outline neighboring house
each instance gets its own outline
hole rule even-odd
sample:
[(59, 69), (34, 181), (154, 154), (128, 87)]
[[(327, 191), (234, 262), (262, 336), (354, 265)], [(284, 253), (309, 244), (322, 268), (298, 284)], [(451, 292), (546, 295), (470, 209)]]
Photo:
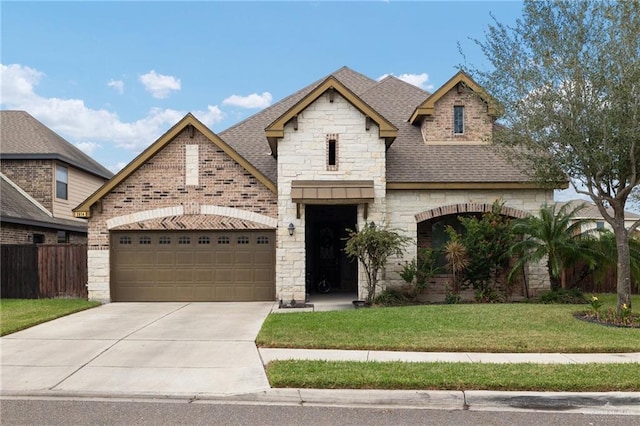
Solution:
[(59, 243), (87, 243), (87, 225), (86, 220), (76, 218), (71, 210), (106, 182), (113, 174), (26, 112), (22, 111), (0, 111), (0, 178), (1, 183), (0, 202), (0, 244)]
[[(610, 231), (613, 230), (611, 226), (604, 218), (594, 203), (586, 200), (575, 199), (570, 201), (556, 202), (560, 206), (567, 204), (571, 205), (570, 209), (584, 204), (585, 208), (578, 211), (574, 218), (576, 220), (586, 220), (591, 222), (582, 227), (582, 232), (592, 229), (606, 229)], [(628, 230), (636, 221), (640, 220), (640, 215), (629, 211), (625, 211), (625, 225)], [(609, 208), (607, 211), (613, 216), (613, 210)]]
[[(150, 301), (305, 300), (307, 275), (313, 283), (323, 278), (330, 280), (336, 292), (347, 292), (363, 298), (366, 288), (364, 272), (343, 253), (345, 230), (369, 223), (396, 228), (415, 239), (404, 259), (415, 258), (418, 246), (441, 244), (443, 227), (461, 215), (487, 212), (497, 198), (505, 201), (503, 214), (520, 218), (538, 211), (541, 204), (553, 201), (553, 190), (540, 187), (488, 146), (499, 110), (490, 96), (462, 71), (432, 94), (391, 76), (376, 81), (345, 67), (216, 135), (190, 113), (75, 209), (76, 216), (89, 218), (89, 298), (105, 301)], [(549, 287), (545, 269), (536, 265), (527, 271), (529, 289), (532, 293)], [(401, 284), (399, 259), (390, 260), (383, 280), (388, 284)], [(427, 291), (445, 294), (443, 288), (432, 288)]]

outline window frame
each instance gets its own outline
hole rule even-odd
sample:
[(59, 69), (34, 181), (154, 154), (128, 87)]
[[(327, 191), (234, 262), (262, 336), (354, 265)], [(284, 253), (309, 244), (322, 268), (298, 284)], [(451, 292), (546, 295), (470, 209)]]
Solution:
[[(56, 199), (68, 200), (69, 191), (68, 190), (69, 172), (69, 168), (61, 164), (56, 164), (55, 175), (55, 193)], [(61, 178), (60, 173), (64, 173), (64, 180), (59, 179)], [(64, 194), (61, 194), (61, 189), (64, 189)]]
[(463, 135), (465, 132), (465, 110), (464, 105), (453, 105), (453, 131), (454, 135)]
[(339, 155), (338, 134), (327, 134), (325, 139), (326, 141), (325, 154), (326, 158), (325, 162), (327, 171), (339, 171)]

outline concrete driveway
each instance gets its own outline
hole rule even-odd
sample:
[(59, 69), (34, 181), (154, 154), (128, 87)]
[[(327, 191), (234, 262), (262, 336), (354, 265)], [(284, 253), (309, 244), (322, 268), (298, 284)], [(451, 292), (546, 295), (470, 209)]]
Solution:
[(0, 388), (1, 394), (56, 393), (67, 395), (182, 395), (228, 395), (263, 391), (270, 388), (254, 341), (265, 318), (273, 306), (273, 302), (245, 302), (241, 303), (112, 303), (65, 317), (0, 338), (1, 369)]

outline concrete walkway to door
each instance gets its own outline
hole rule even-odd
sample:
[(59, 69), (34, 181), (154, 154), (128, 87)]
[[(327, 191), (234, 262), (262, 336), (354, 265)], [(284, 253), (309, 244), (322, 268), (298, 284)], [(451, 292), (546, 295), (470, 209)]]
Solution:
[(270, 388), (259, 354), (254, 342), (264, 320), (273, 307), (273, 302), (209, 303), (112, 303), (55, 320), (0, 338), (1, 369), (0, 394), (22, 394), (47, 393), (95, 395), (112, 394), (125, 395), (229, 395), (264, 391)]

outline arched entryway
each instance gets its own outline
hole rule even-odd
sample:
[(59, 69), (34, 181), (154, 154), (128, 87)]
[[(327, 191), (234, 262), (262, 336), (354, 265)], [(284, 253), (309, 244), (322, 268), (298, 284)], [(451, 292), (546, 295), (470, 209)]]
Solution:
[[(443, 206), (427, 210), (416, 215), (417, 227), (417, 252), (424, 248), (429, 248), (437, 252), (437, 263), (442, 271), (431, 279), (422, 297), (425, 301), (434, 302), (444, 302), (451, 291), (453, 276), (447, 269), (445, 255), (441, 250), (450, 239), (447, 229), (451, 227), (458, 233), (463, 232), (463, 226), (459, 220), (460, 216), (481, 218), (483, 214), (493, 210), (494, 205), (486, 203), (463, 203)], [(511, 299), (520, 299), (526, 296), (526, 279), (523, 275), (516, 278), (511, 293)], [(511, 207), (501, 206), (500, 215), (515, 219), (529, 216), (528, 212)], [(467, 289), (460, 294), (463, 300), (475, 300), (475, 295), (473, 289)]]

